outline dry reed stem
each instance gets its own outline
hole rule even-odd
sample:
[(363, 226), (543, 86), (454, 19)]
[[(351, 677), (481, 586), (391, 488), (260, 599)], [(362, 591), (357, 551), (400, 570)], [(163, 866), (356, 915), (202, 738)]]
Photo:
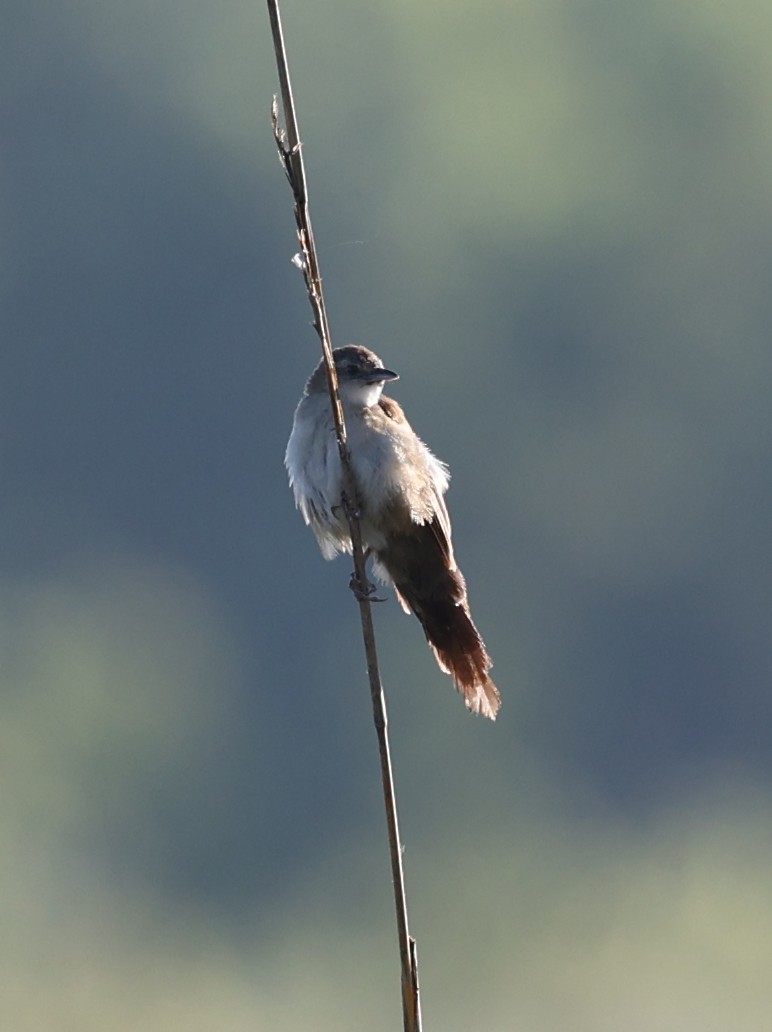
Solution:
[(278, 0), (267, 0), (279, 77), (285, 128), (281, 127), (276, 96), (272, 106), (272, 125), (278, 151), (293, 194), (298, 237), (301, 249), (298, 264), (302, 270), (318, 336), (323, 350), (338, 447), (343, 471), (344, 505), (351, 535), (357, 592), (375, 727), (377, 736), (387, 824), (399, 943), (404, 1032), (421, 1032), (421, 1021), (416, 944), (409, 932), (402, 853), (388, 734), (385, 698), (379, 671), (370, 599), (367, 595), (366, 560), (362, 544), (357, 489), (349, 455), (344, 417), (333, 359), (331, 339), (310, 215), (306, 177), (281, 23)]

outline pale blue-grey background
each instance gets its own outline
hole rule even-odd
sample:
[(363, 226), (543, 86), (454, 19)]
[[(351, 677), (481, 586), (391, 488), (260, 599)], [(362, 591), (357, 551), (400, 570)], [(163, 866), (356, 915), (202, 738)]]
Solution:
[[(458, 551), (505, 703), (497, 726), (470, 717), (393, 598), (375, 613), (389, 703), (414, 931), (419, 941), (425, 1026), (446, 1031), (765, 1031), (772, 1003), (767, 964), (772, 947), (771, 538), (772, 9), (757, 0), (640, 4), (607, 0), (286, 3), (284, 14), (334, 342), (365, 342), (403, 375), (392, 392), (455, 477), (450, 495)], [(271, 139), (268, 107), (277, 82), (265, 8), (259, 2), (4, 0), (1, 6), (0, 337), (2, 342), (0, 715), (3, 1028), (40, 1031), (393, 1029), (399, 1025), (398, 971), (376, 754), (348, 561), (325, 564), (292, 505), (281, 460), (294, 406), (319, 350), (298, 271), (290, 197)]]

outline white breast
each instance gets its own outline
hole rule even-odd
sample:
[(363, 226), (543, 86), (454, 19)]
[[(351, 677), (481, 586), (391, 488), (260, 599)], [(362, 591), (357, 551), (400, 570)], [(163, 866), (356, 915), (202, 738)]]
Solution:
[[(450, 548), (450, 526), (442, 497), (448, 485), (447, 467), (437, 459), (405, 423), (381, 419), (376, 428), (359, 405), (345, 404), (351, 399), (343, 398), (348, 442), (355, 479), (365, 503), (359, 516), (364, 546), (379, 552), (386, 544), (381, 528), (383, 508), (399, 498), (417, 524), (439, 518)], [(297, 505), (316, 536), (324, 557), (331, 558), (339, 551), (351, 552), (349, 526), (341, 505), (342, 475), (336, 436), (328, 398), (319, 392), (303, 397), (297, 409), (285, 459)]]
[(349, 448), (356, 480), (368, 502), (368, 508), (376, 512), (399, 491), (400, 473), (401, 467), (404, 462), (404, 454), (397, 439), (392, 434), (375, 432), (362, 418), (352, 413), (351, 417), (347, 417), (347, 429)]
[[(296, 503), (306, 522), (314, 531), (324, 556), (331, 559), (339, 551), (352, 551), (347, 520), (340, 504), (342, 493), (342, 474), (336, 436), (328, 399), (320, 393), (304, 396), (297, 408), (285, 458)], [(374, 549), (382, 548), (385, 542), (372, 518), (398, 489), (399, 471), (403, 455), (398, 443), (391, 435), (377, 433), (361, 418), (361, 408), (344, 404), (348, 445), (356, 481), (368, 505), (359, 517), (364, 546)]]

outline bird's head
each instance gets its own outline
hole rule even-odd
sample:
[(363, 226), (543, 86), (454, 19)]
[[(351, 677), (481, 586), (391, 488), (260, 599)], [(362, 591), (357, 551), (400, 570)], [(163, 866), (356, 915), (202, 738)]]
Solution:
[[(374, 352), (360, 345), (347, 345), (332, 351), (338, 378), (340, 396), (344, 404), (355, 407), (367, 408), (377, 403), (386, 382), (398, 379), (398, 374), (384, 367), (382, 361)], [(317, 367), (308, 382), (305, 392), (309, 394), (328, 390), (324, 360)]]

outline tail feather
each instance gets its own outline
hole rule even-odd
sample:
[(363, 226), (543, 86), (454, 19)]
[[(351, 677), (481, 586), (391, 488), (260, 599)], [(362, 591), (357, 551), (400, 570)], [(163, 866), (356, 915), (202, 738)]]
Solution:
[(441, 669), (451, 676), (457, 689), (463, 694), (467, 708), (471, 711), (495, 720), (501, 705), (500, 695), (493, 681), (488, 674), (493, 664), (488, 654), (483, 641), (473, 622), (466, 602), (435, 601), (427, 606), (426, 602), (414, 611), (420, 620), (429, 644)]
[(463, 574), (454, 565), (450, 569), (448, 558), (437, 546), (428, 526), (414, 525), (409, 534), (391, 537), (387, 548), (376, 553), (378, 568), (388, 575), (404, 608), (414, 613), (419, 620), (440, 668), (451, 676), (457, 689), (463, 696), (468, 710), (495, 721), (501, 704), (500, 694), (488, 673), (493, 664), (471, 616)]

